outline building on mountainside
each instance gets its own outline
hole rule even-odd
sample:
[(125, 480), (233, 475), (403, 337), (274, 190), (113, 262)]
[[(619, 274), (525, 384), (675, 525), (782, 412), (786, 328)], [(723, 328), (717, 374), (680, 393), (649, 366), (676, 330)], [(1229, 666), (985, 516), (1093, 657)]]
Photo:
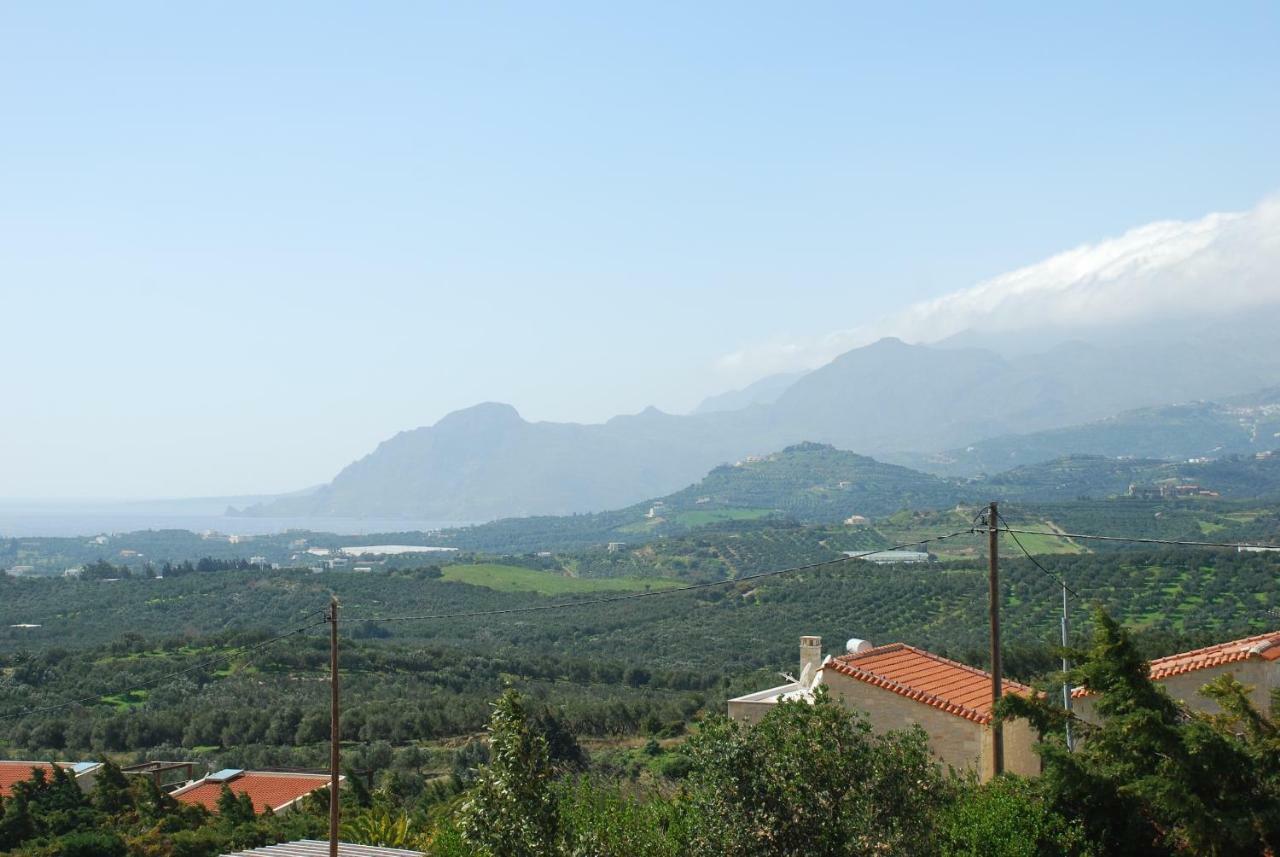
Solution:
[[(188, 784), (171, 793), (174, 798), (183, 803), (202, 806), (211, 811), (217, 812), (217, 805), (224, 783), (235, 795), (248, 794), (256, 813), (263, 813), (268, 807), (277, 814), (291, 810), (302, 798), (329, 785), (329, 778), (326, 774), (225, 769)], [(346, 777), (340, 777), (341, 783)]]
[(1244, 545), (1237, 546), (1237, 553), (1253, 553), (1276, 552), (1280, 552), (1280, 547), (1274, 546)]
[[(313, 840), (299, 840), (292, 842), (254, 848), (250, 850), (231, 852), (220, 857), (329, 857), (331, 847), (327, 841)], [(422, 852), (382, 846), (359, 845), (339, 842), (337, 848), (339, 857), (422, 857)]]
[[(1250, 699), (1258, 710), (1266, 714), (1270, 709), (1272, 691), (1280, 687), (1280, 631), (1274, 631), (1152, 660), (1150, 664), (1150, 677), (1191, 710), (1217, 714), (1220, 710), (1215, 702), (1199, 693), (1200, 688), (1224, 674), (1231, 674), (1240, 682), (1251, 687)], [(1076, 688), (1072, 693), (1073, 707), (1077, 716), (1088, 722), (1097, 722), (1098, 716), (1094, 708), (1093, 696), (1083, 688)]]
[(606, 549), (608, 553), (614, 553), (622, 551), (626, 547), (626, 542), (609, 542)]
[(7, 572), (10, 576), (14, 577), (33, 576), (35, 571), (34, 566), (28, 565), (16, 565), (8, 568)]
[(869, 554), (859, 551), (843, 551), (845, 556), (861, 559), (880, 564), (901, 563), (926, 563), (931, 561), (935, 558), (926, 551), (896, 550), (885, 550)]
[(1161, 489), (1154, 485), (1143, 485), (1136, 483), (1131, 483), (1128, 487), (1126, 494), (1127, 497), (1137, 499), (1159, 499), (1162, 495)]
[(69, 770), (73, 775), (78, 786), (86, 793), (92, 790), (97, 774), (101, 767), (101, 762), (63, 762), (53, 763), (41, 761), (0, 761), (0, 797), (12, 797), (13, 788), (17, 783), (31, 780), (36, 769), (44, 771), (47, 778), (51, 775), (55, 764), (59, 767)]
[[(733, 699), (727, 704), (730, 718), (748, 724), (756, 723), (781, 700), (811, 701), (820, 685), (845, 707), (865, 714), (874, 732), (886, 732), (918, 725), (928, 734), (931, 751), (940, 762), (958, 769), (974, 771), (984, 782), (993, 776), (991, 674), (902, 643), (874, 646), (863, 640), (849, 640), (847, 655), (822, 657), (821, 637), (804, 636), (800, 644), (800, 677), (788, 684)], [(1039, 757), (1034, 753), (1035, 734), (1025, 721), (1011, 721), (1003, 725), (1005, 771), (1029, 776), (1040, 773)], [(1003, 686), (1006, 693), (1032, 694), (1032, 688), (1006, 679)]]
[(855, 514), (845, 519), (844, 524), (848, 526), (861, 526), (869, 523), (869, 519), (863, 515)]

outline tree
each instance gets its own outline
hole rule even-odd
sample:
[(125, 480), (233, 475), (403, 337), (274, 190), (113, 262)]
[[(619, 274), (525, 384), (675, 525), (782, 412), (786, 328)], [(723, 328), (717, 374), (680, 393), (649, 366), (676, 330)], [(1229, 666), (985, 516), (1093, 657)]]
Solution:
[(1086, 840), (1083, 827), (1064, 818), (1049, 806), (1032, 781), (1012, 775), (1007, 775), (980, 786), (975, 785), (959, 790), (954, 802), (944, 810), (939, 821), (938, 852), (945, 857), (1036, 857), (1040, 855), (1085, 855), (1093, 853)]
[(115, 815), (132, 808), (132, 800), (129, 782), (118, 766), (109, 760), (104, 760), (96, 775), (93, 791), (92, 802), (97, 809), (109, 815)]
[(459, 810), (459, 829), (462, 840), (476, 852), (497, 857), (541, 857), (558, 851), (559, 818), (552, 783), (554, 774), (546, 738), (531, 727), (522, 699), (515, 690), (507, 690), (495, 704), (490, 724), (490, 763), (482, 770)]
[(692, 761), (691, 798), (696, 819), (691, 825), (694, 852), (752, 855), (818, 855), (917, 854), (932, 851), (929, 835), (935, 813), (950, 791), (928, 749), (926, 735), (920, 730), (876, 736), (865, 719), (836, 702), (822, 686), (812, 702), (784, 701), (752, 728), (724, 718), (713, 719), (688, 743)]
[(252, 802), (247, 793), (235, 794), (227, 784), (223, 783), (216, 805), (219, 817), (227, 824), (236, 825), (255, 821), (256, 815)]
[(1149, 677), (1149, 668), (1127, 631), (1099, 608), (1092, 643), (1088, 650), (1073, 653), (1080, 665), (1069, 674), (1072, 683), (1092, 691), (1101, 723), (1093, 728), (1080, 723), (1083, 739), (1075, 752), (1068, 751), (1061, 736), (1064, 714), (1050, 699), (1006, 696), (997, 710), (1002, 717), (1027, 717), (1042, 734), (1038, 749), (1044, 763), (1040, 786), (1051, 806), (1061, 815), (1082, 819), (1090, 839), (1111, 855), (1222, 855), (1275, 853), (1280, 850), (1280, 775), (1274, 727), (1250, 704), (1238, 682), (1219, 680), (1206, 689), (1225, 710), (1215, 717), (1185, 710)]

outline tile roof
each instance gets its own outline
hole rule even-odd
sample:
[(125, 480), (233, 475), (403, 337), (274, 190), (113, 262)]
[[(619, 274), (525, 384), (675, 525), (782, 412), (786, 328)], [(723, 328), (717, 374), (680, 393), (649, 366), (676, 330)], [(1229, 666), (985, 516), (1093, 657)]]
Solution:
[[(222, 855), (222, 857), (307, 857), (329, 857), (329, 846), (327, 841), (311, 840), (298, 841), (263, 847)], [(339, 857), (421, 857), (421, 852), (396, 848), (349, 844), (340, 842), (338, 848)]]
[[(253, 803), (255, 811), (261, 813), (268, 805), (273, 811), (277, 811), (313, 791), (328, 786), (329, 780), (328, 775), (273, 772), (245, 771), (224, 783), (236, 794), (248, 794)], [(172, 796), (179, 801), (189, 804), (198, 804), (215, 813), (224, 781), (206, 778), (175, 791)]]
[[(16, 783), (31, 780), (33, 767), (43, 770), (48, 774), (53, 770), (53, 763), (41, 761), (0, 761), (0, 796), (11, 797), (13, 787)], [(86, 771), (97, 767), (97, 764), (59, 762), (58, 766), (76, 771), (77, 765), (86, 765)]]
[[(1150, 662), (1150, 679), (1157, 681), (1199, 670), (1255, 659), (1265, 661), (1280, 660), (1280, 630), (1266, 633), (1155, 659)], [(1074, 698), (1088, 697), (1091, 693), (1083, 688), (1074, 688), (1072, 694)]]
[[(981, 724), (989, 724), (992, 720), (991, 675), (987, 672), (902, 643), (895, 643), (877, 647), (864, 652), (832, 658), (824, 666), (842, 674), (901, 695), (921, 703)], [(1002, 683), (1005, 693), (1029, 694), (1034, 692), (1030, 687), (1007, 679)]]

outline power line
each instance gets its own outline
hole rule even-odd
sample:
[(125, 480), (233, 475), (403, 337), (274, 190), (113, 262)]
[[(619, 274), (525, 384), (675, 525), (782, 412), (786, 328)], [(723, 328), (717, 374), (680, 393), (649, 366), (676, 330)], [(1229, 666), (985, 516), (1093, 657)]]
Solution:
[(812, 570), (832, 566), (884, 552), (937, 542), (958, 536), (975, 533), (972, 527), (943, 535), (920, 539), (889, 547), (883, 547), (861, 553), (799, 566), (778, 569), (740, 577), (613, 596), (547, 605), (534, 605), (493, 610), (432, 614), (408, 616), (352, 617), (347, 621), (358, 622), (394, 622), (436, 620), (492, 616), (549, 611), (607, 604), (659, 596), (669, 595), (773, 577), (784, 574)]
[(1102, 541), (1155, 544), (1177, 546), (1246, 549), (1250, 548), (1280, 551), (1280, 546), (1257, 544), (1215, 542), (1139, 537), (1111, 536), (1074, 533), (1059, 531), (1048, 532), (1009, 528), (1006, 521), (1005, 532), (1046, 537)]
[(1066, 591), (1077, 598), (1082, 597), (1059, 576), (1054, 574), (1044, 567), (1028, 550), (1018, 538), (1016, 531), (1008, 527), (1008, 523), (1004, 516), (997, 513), (997, 520), (1004, 523), (1005, 527), (1002, 531), (1008, 533), (1026, 557), (1033, 565), (1045, 575), (1056, 582)]
[[(113, 694), (127, 694), (197, 671), (220, 661), (243, 655), (247, 655), (290, 637), (296, 636), (326, 623), (326, 619), (284, 633), (255, 644), (242, 646), (214, 656), (192, 666), (142, 682), (128, 688), (116, 690)], [(96, 702), (109, 694), (105, 692), (53, 705), (41, 706), (7, 714), (0, 715), (0, 720), (17, 718)]]

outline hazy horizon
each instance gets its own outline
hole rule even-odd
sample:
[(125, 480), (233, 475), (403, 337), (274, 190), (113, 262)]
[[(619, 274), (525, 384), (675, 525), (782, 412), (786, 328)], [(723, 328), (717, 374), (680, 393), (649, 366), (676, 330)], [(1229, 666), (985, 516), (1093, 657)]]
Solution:
[(491, 10), (404, 4), (350, 10), (304, 6), (178, 8), (149, 3), (125, 8), (15, 7), (0, 21), (10, 132), (1, 140), (0, 285), (10, 323), (0, 344), (3, 402), (0, 497), (121, 500), (283, 493), (322, 482), (387, 438), (481, 401), (510, 402), (529, 420), (597, 422), (652, 405), (673, 413), (776, 372), (810, 368), (882, 334), (932, 342), (971, 327), (1013, 331), (1044, 317), (1199, 315), (1206, 292), (1225, 310), (1280, 305), (1280, 64), (1272, 45), (1279, 11), (1266, 5), (1190, 10), (1151, 5), (1114, 9), (864, 9), (824, 3), (798, 11), (713, 3), (692, 9), (571, 7)]

